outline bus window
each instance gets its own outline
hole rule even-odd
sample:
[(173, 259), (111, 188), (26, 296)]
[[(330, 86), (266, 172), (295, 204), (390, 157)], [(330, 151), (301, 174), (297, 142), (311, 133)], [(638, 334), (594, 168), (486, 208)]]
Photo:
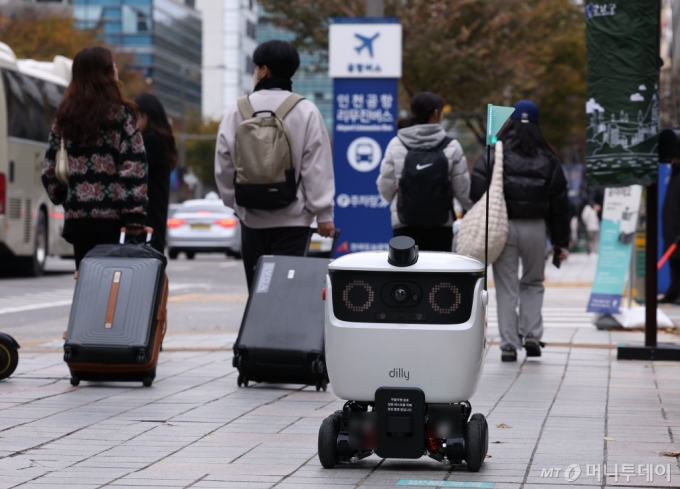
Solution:
[(53, 83), (45, 82), (43, 87), (47, 102), (46, 106), (48, 113), (47, 117), (50, 127), (51, 128), (57, 108), (63, 98), (64, 88)]
[(6, 93), (6, 102), (8, 114), (8, 136), (13, 137), (28, 139), (30, 131), (30, 125), (26, 106), (24, 102), (24, 94), (17, 73), (11, 71), (3, 70), (2, 75)]
[(44, 95), (42, 88), (43, 82), (34, 78), (19, 73), (24, 93), (24, 98), (28, 111), (30, 123), (30, 129), (28, 138), (35, 141), (46, 142), (48, 141), (50, 125), (48, 118), (48, 113), (45, 106)]

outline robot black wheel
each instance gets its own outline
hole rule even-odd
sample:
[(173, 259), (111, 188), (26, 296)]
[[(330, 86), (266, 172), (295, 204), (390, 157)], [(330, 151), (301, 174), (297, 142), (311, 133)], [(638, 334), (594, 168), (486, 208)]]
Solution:
[(337, 446), (337, 442), (340, 426), (340, 412), (337, 412), (323, 420), (319, 431), (318, 442), (318, 455), (320, 462), (324, 468), (329, 469), (334, 467), (339, 461)]
[(471, 417), (467, 424), (466, 450), (466, 456), (467, 470), (470, 472), (476, 472), (480, 470), (481, 466), (485, 459), (488, 449), (488, 426), (484, 415), (475, 412)]

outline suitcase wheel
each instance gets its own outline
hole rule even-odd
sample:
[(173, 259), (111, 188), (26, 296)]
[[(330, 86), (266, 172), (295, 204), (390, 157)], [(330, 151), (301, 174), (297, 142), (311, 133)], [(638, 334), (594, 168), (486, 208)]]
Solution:
[(70, 349), (66, 349), (63, 357), (64, 361), (68, 363), (72, 361), (73, 359), (73, 354), (71, 350)]
[(237, 383), (238, 387), (245, 386), (247, 389), (249, 382), (247, 378), (244, 374), (239, 374), (238, 378), (237, 379)]
[(321, 359), (317, 358), (318, 359), (314, 360), (311, 366), (312, 373), (322, 375), (325, 371), (325, 364)]
[(154, 377), (150, 376), (148, 376), (143, 379), (143, 386), (146, 387), (151, 387), (153, 383), (154, 379)]
[(80, 383), (80, 379), (76, 376), (71, 376), (70, 381), (71, 385), (75, 387), (77, 387), (79, 384)]
[(325, 392), (327, 389), (327, 387), (328, 383), (326, 379), (321, 379), (317, 381), (316, 387), (316, 391), (318, 392), (322, 390)]
[(143, 349), (139, 351), (137, 360), (138, 364), (143, 365), (147, 363), (146, 353)]

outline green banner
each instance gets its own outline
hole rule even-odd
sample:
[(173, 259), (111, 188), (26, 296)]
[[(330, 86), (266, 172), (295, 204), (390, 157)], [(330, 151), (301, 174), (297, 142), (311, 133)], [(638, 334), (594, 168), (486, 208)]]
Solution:
[(586, 8), (586, 35), (588, 67), (586, 150), (587, 156), (587, 177), (589, 184), (605, 186), (625, 186), (633, 184), (647, 185), (657, 180), (658, 152), (657, 143), (659, 128), (659, 55), (658, 50), (659, 2), (650, 0), (609, 0), (605, 1), (588, 1)]

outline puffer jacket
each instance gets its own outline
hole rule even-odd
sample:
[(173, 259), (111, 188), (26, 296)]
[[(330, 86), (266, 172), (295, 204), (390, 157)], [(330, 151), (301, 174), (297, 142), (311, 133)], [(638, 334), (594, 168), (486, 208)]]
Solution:
[[(552, 243), (566, 249), (569, 244), (569, 211), (567, 181), (557, 157), (550, 151), (540, 150), (536, 157), (525, 157), (511, 150), (504, 148), (504, 163), (503, 186), (508, 215), (508, 219), (545, 219), (550, 235)], [(486, 190), (488, 177), (485, 152), (474, 165), (470, 195), (471, 199), (476, 202), (483, 196)], [(494, 161), (494, 149), (490, 160)]]
[[(399, 219), (397, 212), (397, 201), (396, 196), (398, 184), (404, 168), (405, 159), (409, 148), (429, 148), (439, 145), (447, 136), (446, 132), (440, 124), (421, 124), (398, 130), (398, 135), (391, 140), (386, 149), (385, 154), (380, 166), (380, 173), (376, 183), (381, 196), (387, 201), (391, 203), (391, 220), (393, 228), (397, 228), (406, 226)], [(473, 206), (469, 196), (470, 188), (470, 179), (466, 160), (460, 143), (454, 138), (443, 151), (449, 163), (449, 178), (452, 183), (454, 196), (466, 210)], [(451, 215), (449, 221), (442, 226), (451, 227), (455, 216)]]

